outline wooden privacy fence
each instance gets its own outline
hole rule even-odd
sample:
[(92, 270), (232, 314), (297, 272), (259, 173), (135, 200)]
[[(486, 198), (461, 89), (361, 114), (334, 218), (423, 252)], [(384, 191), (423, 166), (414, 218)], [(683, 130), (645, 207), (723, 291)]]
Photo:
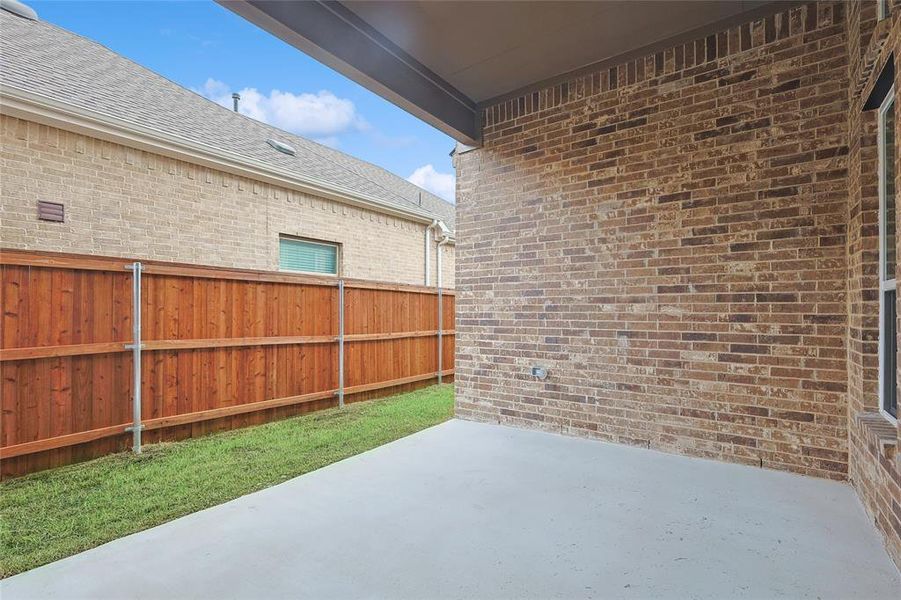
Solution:
[[(184, 438), (275, 419), (412, 388), (453, 376), (455, 296), (448, 290), (272, 272), (250, 271), (154, 262), (140, 263), (125, 259), (5, 250), (0, 251), (2, 317), (0, 368), (2, 372), (0, 442), (3, 476), (17, 475), (125, 449), (129, 444)], [(135, 290), (140, 308), (135, 319)]]

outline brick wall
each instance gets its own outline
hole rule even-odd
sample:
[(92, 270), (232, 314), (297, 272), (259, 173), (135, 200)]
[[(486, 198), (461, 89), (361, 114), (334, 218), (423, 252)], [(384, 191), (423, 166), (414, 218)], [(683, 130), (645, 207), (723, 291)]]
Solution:
[[(901, 457), (897, 450), (901, 437), (901, 429), (892, 426), (878, 412), (878, 384), (879, 298), (878, 293), (879, 227), (877, 120), (876, 111), (863, 111), (862, 106), (874, 82), (892, 52), (901, 56), (901, 22), (896, 10), (894, 18), (877, 22), (876, 2), (849, 4), (847, 18), (851, 61), (849, 65), (849, 209), (848, 213), (849, 307), (848, 397), (849, 419), (849, 478), (878, 529), (885, 535), (887, 547), (897, 564), (901, 565)], [(901, 89), (901, 82), (896, 75), (896, 89)]]
[[(498, 104), (484, 111), (484, 147), (458, 156), (458, 294), (457, 415), (470, 419), (496, 421), (837, 479), (847, 477), (847, 320), (848, 52), (844, 6), (836, 4), (803, 6)], [(551, 376), (543, 383), (528, 376), (531, 364), (547, 365)]]
[[(349, 277), (417, 284), (424, 283), (424, 225), (350, 206), (62, 130), (2, 115), (0, 119), (0, 172), (0, 238), (2, 247), (133, 257), (242, 268), (274, 270), (278, 268), (278, 235), (287, 234), (341, 243), (343, 275)], [(37, 220), (37, 200), (65, 203), (66, 223), (50, 223)], [(444, 247), (444, 280), (446, 287), (454, 287), (454, 247)]]
[[(465, 418), (500, 422), (851, 481), (885, 539), (890, 555), (901, 566), (901, 430), (878, 414), (878, 213), (876, 116), (861, 106), (889, 54), (901, 55), (901, 13), (877, 23), (875, 1), (811, 3), (491, 106), (484, 113), (484, 147), (457, 157), (460, 245), (457, 340), (457, 415)], [(550, 377), (542, 383), (527, 374), (533, 363), (549, 367)]]

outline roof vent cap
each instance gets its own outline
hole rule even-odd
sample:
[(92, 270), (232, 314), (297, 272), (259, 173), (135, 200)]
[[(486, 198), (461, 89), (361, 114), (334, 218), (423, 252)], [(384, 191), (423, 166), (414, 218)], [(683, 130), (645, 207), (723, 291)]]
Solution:
[(38, 16), (35, 10), (18, 0), (0, 0), (0, 8), (18, 16), (31, 20), (36, 21), (38, 20)]
[(295, 156), (296, 152), (295, 148), (287, 144), (271, 138), (266, 140), (267, 144), (278, 151), (291, 156)]

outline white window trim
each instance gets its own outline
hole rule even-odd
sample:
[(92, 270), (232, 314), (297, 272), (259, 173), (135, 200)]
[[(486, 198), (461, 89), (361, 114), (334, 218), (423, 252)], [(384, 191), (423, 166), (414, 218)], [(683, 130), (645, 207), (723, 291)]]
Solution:
[(890, 12), (889, 7), (888, 0), (877, 0), (877, 5), (878, 9), (877, 20), (882, 20), (888, 17)]
[[(278, 268), (279, 272), (317, 276), (338, 278), (342, 277), (343, 265), (342, 243), (309, 238), (287, 234), (279, 234), (277, 241), (279, 245), (282, 239), (291, 240), (332, 247), (336, 248), (336, 273), (327, 273), (287, 269), (282, 268), (280, 263)], [(280, 251), (280, 247), (277, 247), (277, 251)]]
[[(885, 135), (884, 126), (884, 114), (895, 100), (894, 85), (889, 90), (878, 111), (878, 179), (879, 213), (878, 217), (879, 231), (879, 264), (878, 269), (879, 291), (879, 313), (878, 322), (879, 330), (878, 347), (879, 369), (878, 403), (879, 411), (884, 417), (897, 426), (898, 420), (886, 410), (883, 403), (885, 378), (883, 337), (884, 329), (884, 292), (898, 289), (896, 279), (886, 280), (884, 276), (886, 267), (885, 244), (885, 221), (884, 217), (886, 205), (885, 190), (885, 161), (883, 140)], [(897, 189), (896, 191), (896, 213), (897, 211)]]

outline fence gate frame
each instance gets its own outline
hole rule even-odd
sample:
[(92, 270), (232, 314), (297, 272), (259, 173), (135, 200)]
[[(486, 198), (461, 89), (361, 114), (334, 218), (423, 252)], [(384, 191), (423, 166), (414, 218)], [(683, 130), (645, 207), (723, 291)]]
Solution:
[(443, 383), (443, 288), (439, 286), (437, 288), (437, 341), (438, 345), (437, 352), (437, 381), (439, 385)]

